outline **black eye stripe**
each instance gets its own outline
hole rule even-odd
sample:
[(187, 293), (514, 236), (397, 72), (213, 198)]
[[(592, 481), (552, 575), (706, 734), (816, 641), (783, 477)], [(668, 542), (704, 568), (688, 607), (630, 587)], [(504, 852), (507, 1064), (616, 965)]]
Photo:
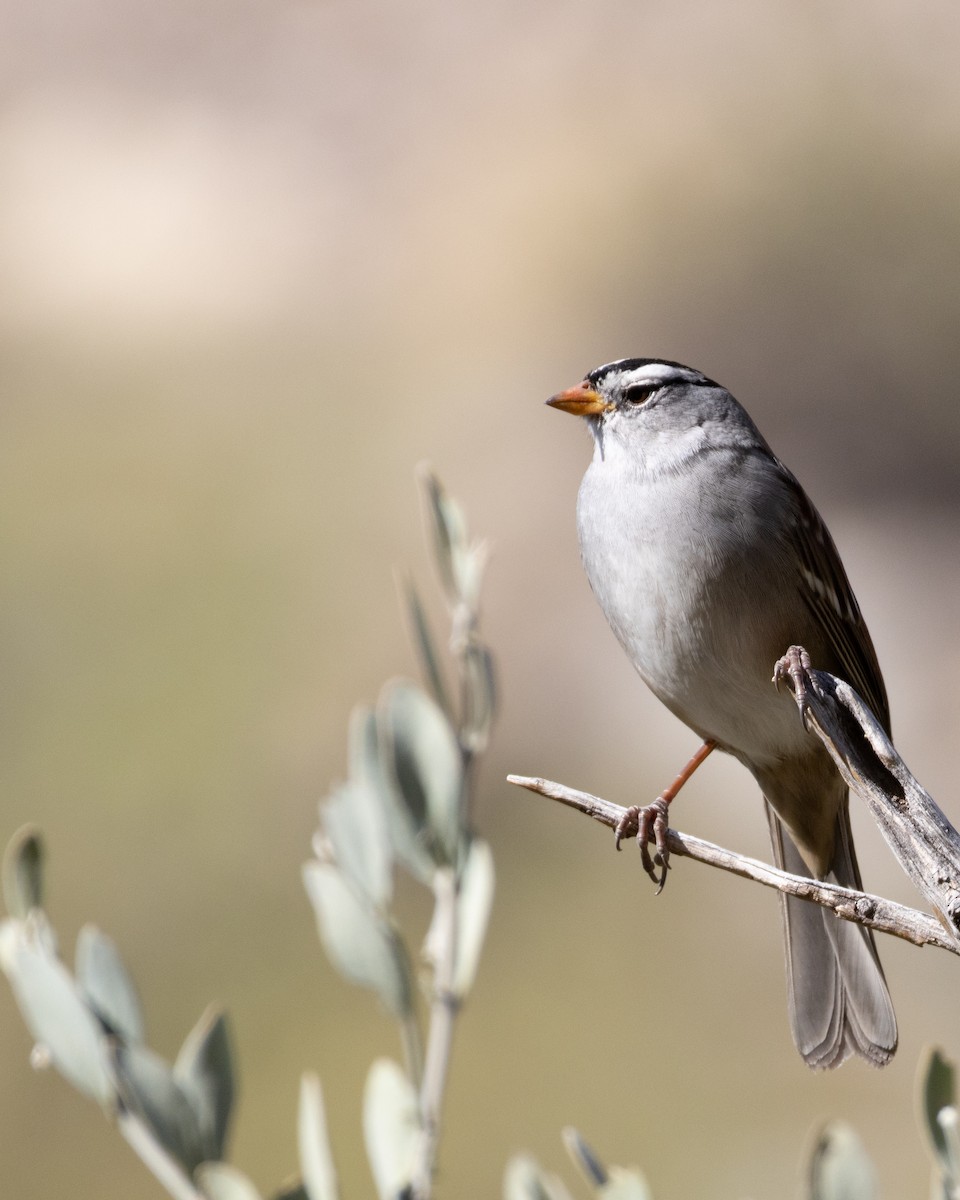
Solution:
[(663, 386), (679, 383), (711, 388), (717, 388), (721, 386), (698, 371), (671, 360), (647, 358), (626, 358), (600, 366), (588, 373), (587, 378), (593, 386), (597, 387), (606, 382), (612, 383), (618, 378), (623, 378), (638, 370), (649, 369), (649, 382), (650, 390), (657, 390)]

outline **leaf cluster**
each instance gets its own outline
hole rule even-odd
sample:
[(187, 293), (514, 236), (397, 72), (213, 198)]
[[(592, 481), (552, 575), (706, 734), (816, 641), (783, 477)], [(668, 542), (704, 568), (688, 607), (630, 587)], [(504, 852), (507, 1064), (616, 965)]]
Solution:
[(85, 925), (78, 936), (73, 971), (60, 959), (56, 934), (43, 906), (43, 845), (38, 831), (26, 826), (11, 840), (3, 866), (3, 889), (9, 915), (0, 925), (0, 962), (36, 1045), (32, 1057), (36, 1066), (52, 1065), (78, 1090), (98, 1103), (131, 1142), (143, 1147), (159, 1177), (177, 1197), (195, 1195), (190, 1181), (199, 1164), (223, 1158), (235, 1092), (234, 1073), (226, 1017), (215, 1009), (207, 1010), (186, 1039), (173, 1065), (148, 1048), (139, 996), (114, 942), (95, 926)]
[[(427, 689), (402, 679), (386, 685), (375, 708), (358, 708), (349, 727), (349, 777), (322, 802), (312, 858), (303, 868), (304, 886), (317, 918), (321, 942), (332, 964), (351, 982), (373, 990), (399, 1025), (406, 1062), (379, 1059), (369, 1068), (362, 1125), (374, 1180), (381, 1198), (430, 1196), (439, 1145), (440, 1116), (455, 1020), (475, 976), (492, 902), (494, 879), (491, 849), (471, 828), (469, 816), (474, 760), (487, 745), (495, 707), (493, 660), (479, 633), (479, 597), (486, 555), (483, 545), (469, 540), (463, 513), (432, 474), (422, 474), (430, 537), (450, 620), (448, 666), (434, 641), (424, 609), (412, 584), (405, 591)], [(72, 973), (59, 956), (56, 934), (43, 908), (43, 846), (39, 831), (26, 827), (11, 841), (1, 876), (9, 917), (0, 924), (0, 959), (35, 1045), (32, 1062), (57, 1069), (77, 1090), (96, 1101), (168, 1192), (179, 1200), (261, 1200), (256, 1186), (224, 1157), (236, 1089), (226, 1018), (214, 1009), (204, 1014), (171, 1065), (148, 1047), (138, 993), (113, 941), (91, 925), (80, 931)], [(319, 1078), (308, 1072), (301, 1081), (298, 1132), (301, 1177), (275, 1191), (273, 1200), (336, 1200), (338, 1187)], [(433, 893), (434, 913), (416, 971), (414, 955), (392, 911), (396, 872), (402, 871)], [(421, 1017), (420, 978), (425, 977), (427, 1021)]]

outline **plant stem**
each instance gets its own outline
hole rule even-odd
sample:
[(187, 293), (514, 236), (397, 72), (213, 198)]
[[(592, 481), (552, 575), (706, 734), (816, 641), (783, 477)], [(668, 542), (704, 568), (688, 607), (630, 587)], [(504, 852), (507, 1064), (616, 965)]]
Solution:
[(419, 1155), (413, 1177), (412, 1193), (415, 1200), (429, 1200), (440, 1137), (440, 1121), (459, 1000), (454, 991), (454, 976), (456, 959), (458, 882), (454, 870), (448, 868), (437, 871), (434, 886), (436, 900), (434, 953), (436, 957), (426, 1057), (420, 1094), (420, 1107), (423, 1130)]

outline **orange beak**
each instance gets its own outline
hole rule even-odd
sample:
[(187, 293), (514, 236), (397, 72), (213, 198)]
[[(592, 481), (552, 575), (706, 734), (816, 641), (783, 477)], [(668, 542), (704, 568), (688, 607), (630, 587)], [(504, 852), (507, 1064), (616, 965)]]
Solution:
[(585, 380), (581, 384), (556, 394), (546, 401), (547, 404), (562, 411), (583, 417), (602, 414), (615, 406), (606, 400), (590, 385), (589, 381)]

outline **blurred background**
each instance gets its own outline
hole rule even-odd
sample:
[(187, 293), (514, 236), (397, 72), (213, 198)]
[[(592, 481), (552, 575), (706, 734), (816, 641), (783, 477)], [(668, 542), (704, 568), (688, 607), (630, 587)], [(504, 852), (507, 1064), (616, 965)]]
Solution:
[[(960, 132), (959, 13), (955, 4), (626, 1), (218, 2), (3, 5), (0, 129), (0, 612), (2, 837), (35, 820), (49, 840), (49, 907), (69, 958), (79, 925), (93, 920), (116, 938), (142, 989), (152, 1046), (170, 1058), (210, 1000), (229, 1008), (243, 1089), (231, 1156), (266, 1191), (296, 1168), (295, 1112), (300, 1071), (317, 1068), (324, 1082), (345, 1196), (372, 1192), (359, 1133), (363, 1076), (375, 1054), (399, 1055), (393, 1027), (371, 998), (344, 985), (323, 960), (300, 878), (321, 796), (344, 774), (347, 717), (391, 676), (414, 671), (394, 576), (407, 568), (433, 596), (413, 468), (427, 458), (493, 549), (485, 600), (486, 634), (498, 656), (502, 707), (476, 816), (497, 857), (498, 891), (485, 959), (455, 1049), (438, 1195), (497, 1196), (505, 1160), (522, 1147), (566, 1172), (559, 1128), (576, 1123), (609, 1161), (641, 1164), (659, 1198), (792, 1196), (815, 1125), (831, 1117), (852, 1122), (877, 1164), (885, 1196), (924, 1194), (928, 1169), (914, 1119), (914, 1072), (924, 1042), (960, 1056), (958, 961), (885, 938), (881, 948), (901, 1024), (901, 1050), (883, 1074), (856, 1063), (824, 1076), (804, 1069), (788, 1035), (777, 901), (773, 894), (681, 861), (661, 897), (603, 829), (503, 783), (507, 772), (542, 774), (626, 803), (656, 795), (696, 745), (692, 735), (645, 693), (593, 603), (578, 561), (573, 504), (591, 448), (585, 429), (543, 407), (544, 398), (610, 358), (644, 354), (686, 361), (731, 387), (813, 495), (839, 543), (883, 662), (900, 752), (955, 822), (960, 820), (951, 750), (960, 724), (960, 405)], [(91, 1103), (28, 1064), (30, 1042), (6, 986), (0, 987), (0, 1176), (5, 1196), (162, 1196)], [(683, 794), (675, 826), (750, 854), (769, 855), (757, 788), (742, 769), (714, 757)], [(867, 887), (910, 903), (914, 894), (863, 812), (854, 813)], [(415, 928), (427, 915), (423, 898), (406, 888), (403, 911)]]

